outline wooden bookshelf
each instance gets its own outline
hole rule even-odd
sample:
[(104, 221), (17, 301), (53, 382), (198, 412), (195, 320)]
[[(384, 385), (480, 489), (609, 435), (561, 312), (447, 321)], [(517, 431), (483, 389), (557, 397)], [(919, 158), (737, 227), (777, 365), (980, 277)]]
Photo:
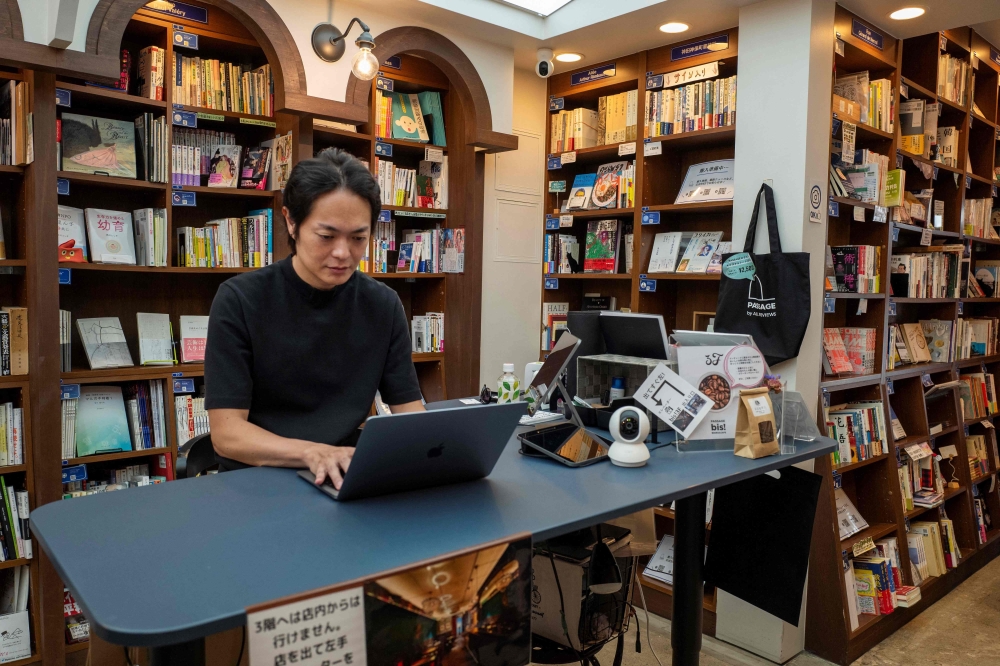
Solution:
[[(924, 400), (925, 384), (950, 381), (969, 371), (1000, 371), (998, 356), (978, 357), (946, 363), (911, 364), (887, 370), (888, 325), (934, 318), (954, 321), (961, 317), (1000, 314), (1000, 298), (900, 298), (889, 293), (889, 265), (896, 248), (919, 246), (921, 227), (892, 221), (882, 224), (873, 222), (874, 205), (831, 196), (839, 211), (829, 211), (827, 230), (829, 245), (874, 245), (882, 248), (879, 272), (882, 294), (824, 294), (834, 302), (834, 312), (824, 313), (824, 327), (858, 326), (878, 329), (875, 373), (861, 376), (822, 376), (822, 406), (857, 401), (882, 401), (887, 425), (891, 407), (906, 431), (905, 439), (887, 442), (885, 453), (864, 461), (834, 465), (830, 458), (817, 459), (816, 472), (824, 477), (813, 535), (806, 628), (806, 649), (837, 663), (849, 664), (967, 578), (1000, 552), (995, 529), (982, 544), (976, 534), (973, 497), (983, 497), (995, 521), (1000, 515), (1000, 495), (989, 488), (998, 466), (995, 431), (978, 424), (993, 417), (965, 421), (956, 392)], [(870, 79), (890, 78), (897, 110), (901, 101), (900, 83), (908, 89), (909, 98), (944, 102), (939, 126), (955, 126), (960, 135), (958, 153), (961, 165), (968, 151), (971, 172), (966, 186), (964, 167), (949, 167), (900, 150), (898, 112), (892, 134), (857, 123), (856, 148), (867, 148), (890, 157), (890, 168), (904, 168), (907, 190), (932, 188), (945, 205), (944, 228), (933, 230), (933, 244), (965, 243), (974, 266), (977, 257), (997, 258), (998, 242), (965, 236), (961, 223), (964, 200), (995, 197), (993, 170), (997, 144), (996, 129), (999, 67), (988, 60), (991, 46), (968, 27), (899, 41), (838, 5), (834, 24), (845, 51), (835, 56), (836, 76), (868, 70)], [(899, 546), (904, 584), (913, 584), (905, 538), (911, 520), (940, 521), (945, 515), (953, 521), (961, 558), (960, 566), (921, 584), (922, 599), (911, 608), (898, 608), (889, 615), (861, 615), (858, 629), (850, 630), (844, 572), (853, 544), (865, 538), (895, 537)], [(957, 488), (946, 488), (940, 507), (904, 510), (897, 471), (903, 447), (927, 441), (934, 448), (955, 445)], [(985, 116), (974, 114), (969, 103), (965, 107), (936, 96), (938, 56), (942, 49), (968, 61), (974, 51), (981, 56), (973, 75), (972, 98)], [(838, 483), (870, 525), (865, 531), (842, 541), (837, 530), (834, 490)], [(987, 437), (990, 473), (975, 479), (970, 478), (966, 437), (971, 428)], [(881, 51), (852, 36), (852, 21), (859, 21), (884, 37)], [(865, 208), (865, 222), (853, 220), (852, 207)], [(920, 167), (936, 167), (937, 179), (923, 177)], [(867, 300), (867, 312), (858, 312), (861, 298)], [(930, 435), (932, 425), (943, 423), (941, 431)], [(947, 463), (941, 471), (948, 481)]]
[[(565, 180), (568, 192), (576, 175), (595, 172), (601, 163), (636, 160), (634, 207), (597, 210), (560, 211), (568, 193), (545, 193), (544, 213), (551, 216), (572, 215), (573, 227), (563, 227), (550, 233), (573, 234), (584, 249), (588, 220), (613, 219), (630, 224), (634, 235), (632, 271), (627, 271), (623, 253), (617, 273), (555, 273), (542, 275), (542, 303), (567, 302), (571, 310), (580, 309), (584, 294), (595, 293), (616, 298), (618, 308), (663, 315), (667, 329), (694, 329), (696, 313), (715, 312), (720, 276), (716, 274), (672, 273), (648, 273), (649, 260), (656, 233), (675, 231), (722, 231), (724, 241), (732, 241), (732, 201), (674, 204), (688, 166), (708, 161), (735, 157), (735, 125), (649, 138), (643, 116), (648, 75), (658, 75), (718, 61), (720, 80), (737, 74), (738, 52), (738, 31), (735, 27), (613, 59), (615, 75), (592, 82), (573, 85), (573, 74), (593, 67), (557, 73), (548, 80), (548, 99), (562, 99), (566, 111), (581, 107), (597, 109), (598, 97), (637, 90), (637, 124), (634, 154), (620, 155), (620, 147), (632, 141), (577, 149), (574, 161), (546, 171), (546, 182)], [(714, 53), (671, 61), (671, 49), (723, 33), (729, 37), (729, 48)], [(651, 610), (665, 617), (671, 617), (671, 587), (644, 577), (642, 584)], [(705, 596), (704, 630), (711, 636), (715, 630), (715, 591), (710, 589)], [(672, 533), (673, 519), (667, 510), (657, 510), (657, 537)], [(644, 156), (643, 143), (647, 140), (662, 142), (662, 154)], [(643, 212), (660, 213), (659, 225), (642, 225)], [(546, 125), (545, 146), (549, 150), (552, 121), (556, 111), (549, 112)], [(640, 280), (656, 280), (656, 292), (640, 291)], [(540, 350), (540, 360), (548, 352)]]

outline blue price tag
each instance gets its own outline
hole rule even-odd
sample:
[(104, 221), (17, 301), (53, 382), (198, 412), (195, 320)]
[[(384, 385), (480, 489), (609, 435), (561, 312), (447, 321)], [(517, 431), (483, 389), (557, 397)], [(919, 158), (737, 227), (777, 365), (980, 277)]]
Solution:
[(997, 189), (996, 185), (992, 185), (991, 188), (991, 196), (996, 198), (997, 194)]
[(545, 278), (544, 283), (544, 289), (549, 290), (559, 290), (559, 282), (558, 278)]
[(842, 475), (836, 471), (832, 471), (833, 482), (834, 489), (838, 489), (842, 487)]
[(648, 278), (640, 280), (639, 289), (640, 292), (656, 292), (657, 280)]
[(827, 388), (823, 388), (822, 391), (823, 407), (829, 407), (831, 403), (830, 395)]
[(841, 119), (834, 118), (832, 122), (832, 135), (835, 136), (839, 133), (842, 123)]
[(380, 157), (392, 157), (393, 152), (393, 148), (392, 144), (385, 143), (381, 141), (376, 141), (375, 148), (375, 154)]
[(197, 128), (197, 114), (194, 112), (183, 111), (175, 108), (172, 112), (172, 124), (174, 125), (191, 128)]
[(899, 239), (899, 228), (895, 227), (894, 227), (892, 231), (892, 241), (896, 243)]
[(830, 314), (835, 313), (836, 307), (836, 299), (832, 298), (824, 298), (824, 314)]
[(562, 168), (562, 164), (561, 157), (557, 155), (558, 156), (549, 156), (547, 159), (547, 170), (556, 170)]
[(187, 191), (173, 191), (171, 194), (171, 202), (173, 206), (196, 206), (196, 193)]
[[(63, 467), (62, 472), (62, 483), (69, 483), (71, 482), (87, 480), (87, 469), (85, 464)], [(67, 464), (65, 460), (63, 464)]]
[(839, 217), (839, 202), (831, 200), (828, 203), (828, 212), (829, 216), (835, 217)]
[(901, 153), (897, 152), (896, 157), (896, 168), (899, 169), (903, 168), (904, 164), (903, 163), (903, 156)]
[(386, 59), (382, 62), (382, 66), (397, 70), (401, 69), (401, 57), (397, 55), (396, 56), (392, 56)]
[(70, 191), (70, 184), (68, 179), (62, 178), (57, 178), (57, 195), (69, 195)]
[(971, 176), (967, 175), (965, 177), (965, 188), (967, 189), (971, 189), (972, 184), (972, 180)]
[(556, 111), (561, 110), (565, 108), (565, 101), (563, 97), (550, 97), (549, 106), (549, 111)]
[(896, 316), (897, 312), (896, 311), (896, 304), (894, 301), (890, 301), (889, 306), (889, 316)]
[(646, 89), (649, 90), (659, 89), (663, 87), (664, 83), (664, 78), (662, 74), (660, 75), (647, 75), (646, 80)]
[(922, 373), (921, 377), (921, 381), (923, 386), (928, 388), (934, 385), (933, 381), (928, 373)]
[(71, 91), (59, 88), (56, 88), (56, 105), (58, 106), (71, 107)]
[(660, 212), (656, 211), (643, 211), (641, 221), (641, 225), (656, 225), (660, 224)]
[(71, 269), (67, 268), (58, 268), (59, 274), (58, 276), (60, 285), (71, 285)]
[(909, 517), (905, 516), (904, 517), (904, 527), (906, 532), (909, 532), (910, 528), (910, 521)]
[(546, 215), (545, 224), (545, 230), (557, 230), (560, 228), (559, 219), (558, 217), (551, 215)]
[(887, 394), (890, 395), (894, 395), (894, 387), (893, 380), (889, 378), (886, 382), (886, 386)]
[(175, 25), (175, 29), (173, 33), (173, 43), (174, 47), (181, 47), (193, 50), (198, 50), (198, 35), (178, 29)]
[(391, 92), (394, 91), (394, 81), (385, 77), (378, 76), (376, 80), (376, 87), (378, 90), (387, 91)]
[(958, 314), (960, 315), (964, 314), (964, 306), (963, 302), (959, 301), (957, 304), (958, 310)]
[(194, 379), (173, 379), (173, 391), (175, 394), (182, 393), (195, 393), (195, 386)]
[(170, 375), (174, 378), (180, 378), (184, 376), (184, 372), (174, 372)]
[(383, 222), (391, 222), (391, 212), (387, 210), (381, 210), (379, 213), (378, 220), (376, 221)]
[(61, 400), (76, 399), (80, 397), (80, 384), (64, 384), (60, 386)]
[(964, 428), (964, 434), (967, 438), (970, 434), (969, 426), (965, 424)]
[(935, 181), (938, 177), (939, 172), (939, 168), (935, 166), (934, 168), (933, 166), (933, 178)]

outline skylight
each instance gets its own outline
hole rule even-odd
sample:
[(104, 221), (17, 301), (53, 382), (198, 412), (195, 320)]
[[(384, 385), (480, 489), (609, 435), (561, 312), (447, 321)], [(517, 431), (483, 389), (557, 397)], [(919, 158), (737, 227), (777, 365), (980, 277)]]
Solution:
[(493, 0), (503, 4), (507, 4), (543, 17), (546, 17), (567, 4), (573, 0)]

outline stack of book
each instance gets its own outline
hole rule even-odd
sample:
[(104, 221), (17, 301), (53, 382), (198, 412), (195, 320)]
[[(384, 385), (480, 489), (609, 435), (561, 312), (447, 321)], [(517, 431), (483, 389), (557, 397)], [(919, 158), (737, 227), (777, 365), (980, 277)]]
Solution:
[(568, 211), (617, 208), (631, 208), (634, 204), (635, 162), (619, 161), (601, 165), (596, 173), (583, 173), (575, 176), (572, 187), (564, 204), (563, 210)]
[(444, 187), (447, 177), (447, 157), (443, 157), (444, 162), (433, 162), (421, 160), (417, 170), (394, 166), (393, 162), (375, 157), (376, 176), (381, 190), (381, 201), (383, 205), (425, 208), (447, 208), (447, 188), (440, 192), (436, 188)]
[(28, 83), (11, 80), (0, 84), (0, 165), (21, 165), (30, 162), (29, 158), (33, 153), (33, 134), (31, 124), (32, 115), (29, 111), (28, 95)]
[(416, 93), (384, 92), (376, 88), (375, 113), (375, 136), (379, 138), (388, 138), (405, 140), (442, 146), (446, 145), (442, 104), (439, 92), (427, 91)]
[(89, 208), (84, 210), (67, 206), (58, 206), (58, 237), (61, 263), (113, 263), (146, 266), (167, 266), (166, 230), (167, 226), (166, 209), (158, 208), (138, 209), (130, 213), (122, 211)]
[(645, 123), (647, 127), (647, 136), (654, 137), (735, 125), (736, 111), (736, 75), (726, 78), (699, 82), (673, 89), (646, 92)]
[(879, 401), (849, 403), (832, 406), (826, 411), (826, 423), (829, 435), (839, 446), (831, 455), (834, 464), (843, 464), (866, 460), (883, 454), (886, 450), (888, 438), (884, 415), (884, 405)]
[(980, 372), (960, 375), (960, 379), (968, 388), (967, 392), (963, 386), (959, 386), (960, 396), (962, 400), (965, 419), (983, 419), (997, 413), (998, 405), (993, 374)]
[[(833, 148), (831, 174), (830, 180), (834, 196), (857, 199), (863, 202), (883, 206), (900, 204), (896, 202), (886, 202), (887, 184), (890, 180), (889, 157), (867, 149), (856, 149), (850, 161), (845, 162), (842, 155), (842, 143), (838, 140), (833, 140)], [(892, 171), (892, 191), (902, 198), (902, 186), (903, 170), (897, 169)]]
[(974, 480), (981, 478), (990, 473), (990, 466), (986, 443), (984, 434), (974, 434), (966, 437), (966, 442), (971, 479)]
[(560, 153), (598, 146), (598, 111), (585, 108), (579, 108), (571, 110), (562, 110), (551, 116), (550, 143), (550, 153)]
[(937, 95), (965, 107), (968, 100), (968, 85), (970, 66), (968, 62), (957, 58), (947, 53), (940, 53), (938, 65)]
[(998, 353), (998, 330), (1000, 330), (1000, 319), (993, 317), (960, 318), (956, 322), (956, 356), (958, 360), (981, 356), (991, 356)]
[(177, 253), (178, 265), (184, 267), (259, 267), (271, 264), (273, 260), (272, 231), (273, 222), (271, 209), (251, 210), (248, 216), (241, 218), (228, 218), (207, 222), (204, 227), (182, 227), (177, 229)]
[(875, 353), (877, 330), (872, 328), (842, 327), (840, 328), (824, 328), (824, 370), (827, 375), (839, 375), (844, 374), (865, 375), (875, 373)]
[(569, 309), (569, 302), (543, 302), (542, 306), (541, 339), (541, 351), (550, 351), (554, 345), (558, 336), (561, 331), (566, 329)]
[(149, 182), (166, 183), (169, 170), (168, 161), (170, 154), (167, 148), (168, 142), (167, 122), (165, 116), (155, 116), (151, 113), (145, 113), (134, 120), (136, 143), (138, 152), (136, 156), (137, 170), (137, 178)]
[(127, 383), (117, 386), (81, 386), (79, 399), (63, 400), (62, 446), (64, 459), (113, 452), (162, 448), (166, 446), (165, 406), (162, 379)]
[(411, 323), (411, 341), (413, 353), (439, 353), (444, 351), (444, 314), (437, 312), (429, 312), (425, 315), (413, 316)]
[(137, 77), (135, 93), (142, 98), (164, 101), (164, 77), (166, 66), (165, 57), (166, 53), (165, 49), (155, 46), (148, 46), (140, 50), (136, 70)]
[(898, 607), (907, 608), (915, 606), (921, 599), (921, 594), (920, 587), (914, 586), (904, 586), (897, 587), (896, 599)]
[(23, 411), (21, 407), (17, 407), (11, 402), (0, 403), (0, 466), (24, 464)]
[(63, 484), (63, 499), (68, 499), (136, 487), (140, 487), (158, 484), (173, 480), (173, 471), (170, 454), (155, 456), (152, 467), (148, 464), (138, 464), (118, 469), (101, 471), (102, 479), (90, 478), (80, 481), (76, 481)]
[(669, 232), (656, 234), (647, 273), (721, 273), (721, 256), (731, 251), (731, 242), (721, 240), (724, 232)]
[(190, 395), (175, 395), (175, 418), (177, 434), (177, 447), (181, 446), (194, 437), (209, 432), (209, 422), (207, 413), (204, 406), (204, 397), (197, 397)]
[(829, 247), (833, 264), (835, 281), (833, 290), (838, 292), (861, 293), (879, 293), (881, 287), (879, 278), (881, 263), (882, 246), (850, 245)]
[(894, 90), (891, 81), (884, 79), (870, 81), (869, 71), (843, 75), (836, 78), (833, 89), (834, 94), (859, 104), (861, 122), (875, 128), (889, 133), (893, 133), (893, 124), (895, 112), (894, 103)]
[(273, 116), (273, 98), (274, 88), (270, 65), (264, 65), (252, 70), (244, 65), (224, 62), (217, 60), (183, 56), (174, 52), (173, 74), (174, 87), (172, 100), (179, 104), (247, 114)]
[(902, 248), (896, 249), (890, 264), (890, 284), (892, 295), (899, 297), (922, 298), (959, 298), (961, 285), (960, 268), (964, 245), (943, 245)]
[(583, 261), (583, 273), (618, 273), (621, 266), (622, 248), (622, 238), (624, 233), (631, 233), (630, 224), (615, 219), (588, 221)]
[[(896, 581), (902, 578), (897, 578), (898, 566), (898, 558), (895, 564), (892, 559), (874, 554), (867, 554), (863, 557), (855, 557), (853, 563), (858, 595), (858, 609), (860, 613), (879, 615), (891, 614), (896, 609)], [(886, 553), (890, 552), (890, 547), (887, 543), (883, 548)], [(880, 552), (877, 547), (875, 553)]]
[(235, 133), (202, 129), (174, 127), (172, 131), (172, 162), (174, 174), (173, 185), (202, 185), (201, 177), (210, 175), (210, 159), (213, 147), (236, 145)]
[[(19, 559), (30, 559), (32, 555), (32, 544), (28, 525), (29, 511), (27, 492), (23, 487), (23, 482), (16, 482), (5, 476), (0, 476), (0, 561), (9, 561)], [(27, 596), (27, 589), (23, 592)], [(26, 573), (28, 567), (24, 567)]]
[(993, 201), (990, 197), (982, 199), (965, 199), (963, 205), (963, 230), (965, 235), (981, 238), (1000, 239), (1000, 234), (998, 234), (992, 223)]
[(578, 238), (571, 234), (546, 234), (543, 252), (543, 266), (546, 274), (569, 274), (583, 272), (580, 253), (580, 244)]

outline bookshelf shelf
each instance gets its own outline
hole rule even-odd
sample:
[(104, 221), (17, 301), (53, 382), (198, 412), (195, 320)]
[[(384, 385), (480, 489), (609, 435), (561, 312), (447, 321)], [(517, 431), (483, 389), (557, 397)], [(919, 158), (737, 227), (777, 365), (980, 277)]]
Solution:
[(588, 219), (617, 218), (634, 217), (635, 208), (610, 208), (608, 209), (588, 210), (560, 212), (559, 215), (571, 215), (576, 219)]
[(839, 464), (833, 466), (833, 470), (841, 474), (862, 468), (872, 464), (881, 462), (888, 457), (889, 453), (884, 453), (877, 456), (855, 462)]
[(6, 466), (0, 466), (0, 475), (20, 473), (27, 471), (27, 465), (8, 465)]
[(645, 276), (650, 279), (673, 281), (721, 281), (721, 274), (713, 273), (649, 273)]
[[(890, 141), (894, 139), (894, 134), (881, 130), (865, 123), (855, 123), (857, 131), (858, 132), (864, 135), (869, 135), (877, 139), (889, 140)], [(835, 112), (832, 116), (833, 119), (839, 119)]]
[(905, 76), (901, 76), (901, 82), (909, 88), (911, 99), (914, 92), (920, 97), (926, 98), (931, 101), (937, 101), (937, 94)]
[(868, 525), (869, 527), (856, 534), (840, 541), (842, 549), (850, 552), (854, 545), (868, 538), (875, 540), (880, 539), (891, 534), (896, 531), (897, 527), (895, 523), (876, 523)]
[(948, 107), (963, 114), (968, 112), (968, 109), (953, 101), (943, 96), (938, 96), (937, 101)]
[[(254, 123), (243, 123), (242, 120), (257, 121), (268, 123), (275, 123), (275, 117), (252, 114), (195, 106), (183, 105), (179, 105), (181, 110), (203, 114), (210, 114), (224, 117), (223, 121), (212, 120), (203, 118), (199, 118), (199, 128), (208, 129), (212, 129), (220, 125), (242, 125), (245, 127), (250, 127), (255, 126)], [(274, 129), (274, 126), (264, 125), (255, 125), (262, 130)]]
[(24, 170), (22, 166), (18, 165), (0, 165), (0, 174), (11, 175), (23, 175)]
[[(551, 155), (559, 155), (576, 152), (576, 161), (563, 166), (571, 167), (575, 164), (586, 164), (609, 161), (614, 161), (619, 159), (620, 146), (633, 142), (622, 142), (577, 149), (574, 151), (565, 151), (562, 153), (556, 153)], [(628, 155), (621, 155), (620, 159), (630, 159), (635, 157), (635, 152)]]
[(870, 210), (874, 210), (875, 206), (874, 204), (864, 202), (858, 199), (855, 199), (843, 197), (830, 197), (831, 200), (839, 204), (844, 205), (864, 208)]
[(414, 273), (398, 272), (396, 273), (368, 273), (369, 276), (378, 279), (387, 279), (391, 280), (398, 279), (443, 279), (449, 274), (445, 273)]
[(269, 190), (263, 190), (198, 186), (183, 186), (170, 189), (173, 191), (183, 191), (194, 192), (208, 196), (237, 197), (241, 197), (263, 199), (273, 198), (276, 193)]
[(97, 370), (81, 369), (59, 374), (64, 383), (91, 383), (153, 379), (168, 379), (179, 373), (183, 377), (191, 377), (204, 376), (204, 365), (199, 363), (191, 364), (180, 364), (172, 366), (156, 366), (144, 367), (140, 366), (125, 368), (113, 368)]
[(412, 353), (412, 359), (414, 363), (423, 363), (443, 361), (445, 358), (444, 352), (435, 353), (431, 352), (431, 353)]
[(908, 365), (901, 368), (886, 372), (886, 377), (893, 380), (917, 376), (924, 374), (933, 374), (951, 371), (951, 363), (924, 363), (922, 364)]
[(706, 213), (731, 212), (733, 208), (733, 203), (730, 199), (726, 201), (720, 201), (689, 203), (685, 204), (672, 204), (652, 205), (643, 207), (643, 212), (647, 211), (652, 211), (667, 212), (675, 214), (687, 214)]
[(22, 259), (5, 259), (0, 261), (0, 268), (7, 267), (23, 267), (27, 266), (27, 261)]
[(116, 453), (100, 454), (82, 457), (72, 458), (65, 460), (65, 464), (72, 465), (123, 460), (156, 455), (173, 452), (171, 447), (163, 447), (159, 448), (154, 448), (120, 452)]
[[(918, 233), (922, 233), (923, 228), (899, 222), (894, 222), (893, 226), (903, 231)], [(932, 236), (951, 238), (958, 238), (959, 236), (958, 232), (953, 232), (940, 229), (931, 229)]]
[(903, 304), (928, 304), (951, 303), (956, 303), (961, 299), (953, 298), (934, 298), (898, 297), (892, 296), (891, 300), (896, 303)]
[(65, 650), (67, 654), (80, 651), (89, 650), (89, 641), (82, 641), (82, 642), (71, 644), (66, 646)]
[(358, 142), (370, 142), (375, 138), (371, 134), (360, 132), (353, 132), (346, 130), (336, 128), (313, 125), (313, 134), (329, 139), (333, 138), (340, 139), (345, 139)]
[(141, 111), (159, 110), (165, 112), (166, 108), (166, 102), (162, 100), (155, 100), (99, 87), (83, 85), (60, 81), (55, 85), (58, 88), (70, 91), (72, 95), (71, 100), (74, 105), (78, 101), (84, 101), (90, 104), (114, 104), (116, 109)]
[(578, 273), (560, 274), (556, 273), (554, 274), (544, 274), (542, 279), (550, 278), (574, 280), (632, 280), (631, 274), (623, 273)]
[(37, 654), (32, 654), (32, 656), (30, 657), (5, 663), (5, 666), (29, 666), (33, 664), (41, 663), (41, 657)]
[(882, 382), (882, 377), (876, 374), (838, 378), (824, 377), (820, 383), (820, 387), (832, 390), (839, 390), (860, 387), (874, 384), (878, 384)]
[[(960, 368), (971, 367), (977, 366), (983, 364), (991, 364), (1000, 361), (1000, 355), (992, 355), (990, 356), (975, 356), (967, 359), (963, 359), (956, 361), (956, 365)], [(1000, 299), (996, 299), (995, 302), (1000, 303)], [(991, 299), (992, 302), (995, 299)]]
[[(973, 236), (967, 236), (963, 234), (962, 239), (971, 241), (978, 244), (1000, 246), (1000, 240), (996, 239), (984, 238)], [(983, 298), (969, 298), (967, 299), (963, 298), (962, 301), (971, 301), (980, 300), (985, 301), (991, 299)]]
[(653, 137), (649, 137), (651, 142), (661, 141), (669, 145), (671, 150), (675, 150), (691, 148), (698, 148), (735, 142), (735, 126), (727, 126)]
[(393, 153), (395, 158), (396, 148), (400, 148), (400, 154), (417, 155), (425, 155), (425, 148), (430, 148), (440, 150), (447, 154), (447, 147), (428, 143), (422, 143), (401, 139), (396, 139), (381, 137), (375, 139), (380, 143), (390, 144), (394, 146)]
[[(975, 173), (966, 173), (965, 175), (969, 177), (974, 181), (982, 183), (988, 185), (992, 185), (994, 181), (988, 178), (979, 175)], [(979, 241), (978, 237), (970, 236), (968, 237)], [(981, 239), (984, 240), (989, 240), (987, 239)]]
[[(164, 192), (168, 189), (169, 185), (164, 183), (153, 183), (142, 180), (122, 178), (63, 171), (58, 171), (56, 177), (67, 180), (72, 184), (76, 183), (87, 186), (95, 186), (113, 188), (148, 190)], [(71, 187), (71, 194), (74, 192)]]
[(25, 558), (19, 558), (12, 560), (7, 560), (3, 562), (0, 562), (0, 570), (22, 565), (30, 564), (32, 560)]
[(126, 272), (149, 273), (197, 274), (202, 273), (233, 274), (257, 270), (257, 268), (243, 267), (180, 267), (176, 266), (158, 267), (141, 266), (121, 264), (87, 263), (65, 263), (61, 267), (76, 270)]
[(856, 300), (865, 299), (883, 300), (886, 298), (886, 294), (882, 293), (865, 293), (843, 292), (828, 291), (823, 294), (825, 298)]
[(415, 216), (425, 215), (429, 217), (437, 217), (442, 215), (447, 216), (448, 212), (448, 209), (444, 208), (439, 209), (388, 205), (382, 205), (382, 210), (385, 210), (393, 212), (402, 212), (419, 214)]

